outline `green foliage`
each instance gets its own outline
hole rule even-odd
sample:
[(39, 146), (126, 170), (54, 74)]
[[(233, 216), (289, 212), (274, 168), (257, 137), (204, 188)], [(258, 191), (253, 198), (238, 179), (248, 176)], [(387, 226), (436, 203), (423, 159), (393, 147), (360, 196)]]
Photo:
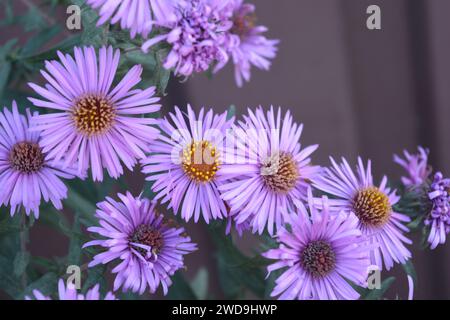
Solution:
[(264, 272), (262, 268), (265, 264), (260, 258), (248, 257), (244, 254), (235, 246), (231, 237), (225, 235), (225, 227), (223, 223), (217, 222), (210, 224), (210, 234), (215, 244), (217, 251), (217, 261), (221, 285), (226, 299), (245, 298), (245, 289), (247, 289), (254, 295), (259, 298), (264, 298), (266, 289), (265, 287)]

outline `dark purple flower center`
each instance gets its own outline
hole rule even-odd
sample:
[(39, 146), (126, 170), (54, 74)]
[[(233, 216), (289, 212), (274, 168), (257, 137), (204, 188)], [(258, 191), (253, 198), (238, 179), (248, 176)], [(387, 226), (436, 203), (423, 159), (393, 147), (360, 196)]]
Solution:
[(359, 190), (354, 198), (353, 203), (353, 210), (355, 214), (363, 225), (375, 227), (380, 227), (386, 223), (389, 219), (391, 214), (392, 209), (389, 200), (388, 196), (376, 187), (370, 187), (363, 189)]
[(114, 121), (116, 114), (115, 109), (112, 104), (104, 97), (89, 95), (78, 100), (75, 105), (72, 111), (72, 115), (76, 128), (80, 131), (88, 135), (103, 133), (111, 127)]
[[(152, 252), (155, 254), (159, 253), (164, 244), (164, 240), (163, 236), (160, 231), (148, 225), (142, 224), (137, 227), (132, 235), (129, 240), (132, 242), (137, 243), (151, 247)], [(146, 249), (141, 248), (137, 248), (137, 249), (144, 257), (147, 253)]]
[(330, 273), (335, 268), (336, 262), (336, 256), (334, 251), (330, 244), (322, 240), (312, 241), (313, 242), (308, 243), (301, 253), (301, 263), (304, 269), (314, 277), (323, 277)]
[(294, 188), (296, 184), (299, 177), (299, 174), (296, 161), (294, 159), (291, 154), (286, 153), (282, 152), (282, 153), (273, 155), (264, 161), (261, 167), (261, 175), (266, 185), (273, 191), (277, 193), (287, 193)]
[(11, 165), (14, 169), (24, 173), (33, 173), (39, 171), (43, 166), (45, 161), (45, 157), (40, 146), (36, 143), (28, 142), (20, 142), (15, 144), (10, 152), (9, 156), (9, 160)]

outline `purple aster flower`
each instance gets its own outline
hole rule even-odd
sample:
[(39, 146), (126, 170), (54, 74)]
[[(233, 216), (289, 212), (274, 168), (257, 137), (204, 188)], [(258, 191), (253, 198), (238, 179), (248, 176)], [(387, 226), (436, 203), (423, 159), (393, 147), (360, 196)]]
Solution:
[(94, 246), (105, 247), (107, 251), (97, 254), (89, 264), (90, 268), (99, 264), (106, 264), (114, 260), (120, 261), (111, 272), (117, 273), (114, 283), (114, 292), (123, 286), (123, 291), (129, 290), (143, 294), (148, 286), (153, 294), (161, 284), (165, 295), (171, 283), (170, 277), (178, 270), (184, 267), (184, 255), (194, 251), (198, 248), (185, 233), (184, 228), (174, 226), (174, 221), (165, 221), (162, 216), (156, 212), (155, 205), (147, 199), (135, 198), (129, 193), (125, 195), (119, 193), (120, 203), (108, 197), (105, 201), (98, 204), (96, 214), (100, 222), (100, 227), (89, 227), (88, 231), (99, 234), (105, 239), (87, 242), (83, 247)]
[(29, 121), (33, 115), (27, 109), (27, 116), (19, 114), (17, 104), (13, 101), (12, 112), (6, 108), (0, 114), (0, 186), (0, 205), (11, 205), (11, 216), (15, 214), (16, 210), (23, 206), (27, 215), (33, 212), (35, 217), (39, 218), (39, 207), (42, 199), (47, 202), (51, 201), (55, 208), (62, 209), (62, 204), (61, 200), (67, 197), (67, 188), (60, 178), (73, 179), (76, 173), (76, 168), (68, 167), (64, 168), (60, 162), (50, 162), (47, 154), (43, 149), (42, 140), (39, 132), (29, 130)]
[(248, 115), (244, 117), (245, 122), (240, 122), (234, 129), (235, 138), (237, 142), (234, 147), (226, 149), (225, 159), (227, 159), (221, 174), (221, 179), (225, 180), (219, 189), (222, 193), (222, 198), (227, 202), (231, 209), (231, 215), (237, 215), (236, 220), (238, 224), (251, 222), (253, 232), (262, 233), (266, 227), (271, 236), (274, 232), (274, 227), (279, 228), (284, 222), (283, 212), (289, 212), (294, 210), (296, 201), (306, 199), (306, 192), (311, 180), (318, 174), (320, 168), (311, 165), (309, 156), (317, 149), (317, 145), (310, 146), (302, 149), (299, 141), (304, 126), (295, 124), (289, 111), (285, 113), (283, 121), (281, 109), (275, 112), (273, 106), (266, 115), (261, 107), (254, 112), (250, 110)]
[(151, 126), (158, 122), (154, 119), (142, 116), (157, 112), (160, 108), (158, 97), (154, 97), (155, 86), (144, 90), (132, 88), (141, 81), (142, 66), (137, 65), (130, 69), (121, 81), (113, 88), (112, 83), (117, 70), (120, 56), (120, 50), (114, 51), (112, 47), (100, 48), (98, 61), (94, 47), (74, 48), (75, 59), (58, 51), (59, 61), (46, 61), (46, 71), (40, 71), (48, 83), (45, 88), (32, 83), (28, 84), (45, 99), (28, 98), (37, 106), (57, 110), (57, 112), (33, 117), (34, 128), (41, 131), (43, 151), (56, 161), (64, 159), (64, 167), (78, 164), (78, 172), (83, 173), (91, 166), (93, 180), (103, 181), (103, 168), (106, 168), (110, 177), (117, 178), (124, 173), (121, 161), (130, 171), (137, 162), (137, 158), (143, 158), (150, 142), (158, 136), (158, 130)]
[(426, 181), (432, 172), (431, 168), (428, 163), (428, 158), (429, 150), (423, 148), (419, 146), (417, 154), (411, 154), (406, 150), (403, 152), (405, 159), (403, 159), (397, 155), (394, 155), (394, 162), (402, 166), (407, 172), (408, 176), (400, 178), (402, 182), (406, 187), (416, 186), (420, 185)]
[(214, 114), (212, 108), (207, 112), (202, 108), (197, 117), (189, 104), (187, 110), (187, 118), (183, 115), (179, 108), (175, 106), (175, 112), (169, 115), (172, 122), (167, 118), (161, 121), (160, 126), (163, 133), (158, 140), (153, 143), (150, 151), (152, 154), (146, 159), (142, 161), (143, 167), (143, 173), (147, 174), (147, 180), (154, 181), (152, 189), (156, 194), (155, 200), (161, 199), (162, 203), (169, 202), (169, 208), (173, 208), (176, 214), (181, 209), (181, 217), (187, 221), (193, 217), (196, 223), (201, 215), (208, 224), (210, 219), (221, 219), (228, 216), (226, 205), (221, 198), (218, 189), (220, 182), (216, 177), (220, 172), (223, 161), (221, 152), (224, 143), (226, 131), (233, 124), (234, 118), (227, 120), (227, 111), (219, 115)]
[(230, 30), (230, 45), (229, 50), (233, 59), (235, 67), (235, 80), (238, 86), (242, 87), (244, 80), (248, 82), (251, 76), (250, 71), (252, 65), (263, 70), (269, 70), (271, 63), (271, 59), (275, 58), (279, 41), (268, 39), (263, 35), (268, 29), (264, 26), (256, 25), (255, 5), (243, 3), (243, 0), (231, 0), (232, 8), (232, 16), (233, 26)]
[(332, 206), (339, 210), (345, 210), (353, 212), (359, 220), (359, 228), (369, 239), (371, 244), (379, 245), (370, 252), (371, 263), (382, 269), (383, 261), (387, 271), (393, 266), (394, 262), (403, 264), (411, 257), (411, 253), (404, 245), (413, 243), (403, 234), (410, 230), (403, 224), (410, 221), (409, 217), (401, 213), (396, 212), (393, 208), (400, 198), (395, 191), (387, 187), (387, 179), (385, 175), (379, 186), (374, 186), (370, 159), (366, 168), (360, 158), (358, 158), (357, 177), (343, 157), (341, 164), (337, 164), (331, 157), (332, 167), (325, 170), (324, 174), (318, 177), (314, 182), (315, 187), (333, 196), (329, 201)]
[(176, 16), (175, 11), (177, 7), (185, 2), (184, 0), (129, 0), (125, 1), (109, 0), (87, 0), (87, 4), (99, 11), (100, 18), (97, 24), (98, 26), (102, 25), (109, 20), (111, 24), (120, 23), (121, 29), (129, 29), (133, 39), (138, 34), (147, 37), (154, 23), (161, 23), (175, 20)]
[[(73, 283), (68, 283), (66, 287), (63, 279), (60, 279), (58, 283), (58, 288), (59, 300), (102, 300), (100, 297), (99, 284), (97, 284), (92, 288), (87, 291), (85, 295), (78, 293)], [(52, 300), (51, 298), (43, 294), (38, 290), (33, 290), (34, 298), (27, 296), (24, 298), (27, 300)], [(115, 296), (112, 292), (108, 292), (103, 300), (117, 300)]]
[(434, 179), (430, 186), (428, 196), (431, 202), (432, 207), (430, 212), (423, 222), (430, 227), (430, 233), (428, 239), (431, 249), (435, 249), (439, 244), (443, 244), (446, 240), (446, 236), (450, 231), (450, 206), (449, 202), (450, 198), (449, 194), (450, 186), (450, 179), (444, 178), (441, 172), (437, 172), (434, 176)]
[(174, 74), (188, 77), (195, 72), (204, 72), (214, 65), (214, 71), (217, 71), (223, 67), (229, 59), (225, 48), (226, 32), (231, 26), (231, 21), (225, 18), (224, 12), (229, 0), (192, 0), (175, 12), (178, 18), (174, 21), (170, 21), (160, 24), (167, 32), (150, 39), (143, 44), (142, 49), (146, 53), (151, 46), (164, 40), (172, 47), (164, 63), (165, 69), (174, 69)]
[(276, 281), (276, 285), (270, 296), (279, 296), (280, 300), (307, 299), (321, 300), (342, 299), (351, 300), (358, 299), (359, 295), (346, 280), (350, 280), (357, 285), (365, 287), (370, 263), (369, 254), (370, 248), (366, 239), (358, 227), (358, 219), (351, 213), (330, 214), (326, 199), (321, 199), (323, 210), (319, 210), (310, 203), (309, 208), (309, 213), (302, 203), (298, 206), (298, 214), (291, 214), (286, 220), (292, 229), (288, 231), (284, 226), (278, 231), (277, 238), (280, 244), (278, 248), (270, 250), (262, 255), (278, 261), (268, 266), (269, 275), (274, 270), (287, 268)]

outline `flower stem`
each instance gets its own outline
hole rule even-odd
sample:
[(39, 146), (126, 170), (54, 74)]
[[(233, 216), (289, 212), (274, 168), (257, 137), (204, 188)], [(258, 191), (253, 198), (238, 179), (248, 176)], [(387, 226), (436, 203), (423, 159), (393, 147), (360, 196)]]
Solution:
[[(28, 237), (28, 233), (27, 218), (24, 208), (22, 211), (21, 220), (20, 245), (20, 249), (23, 255), (25, 255), (27, 251), (26, 245), (27, 243)], [(21, 282), (23, 289), (26, 289), (28, 280), (26, 271), (25, 269), (21, 276)]]

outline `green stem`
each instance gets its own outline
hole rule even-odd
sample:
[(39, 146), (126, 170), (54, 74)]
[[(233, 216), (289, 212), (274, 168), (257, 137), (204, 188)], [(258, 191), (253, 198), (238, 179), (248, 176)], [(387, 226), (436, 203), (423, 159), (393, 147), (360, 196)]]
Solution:
[[(27, 252), (27, 248), (26, 248), (28, 237), (28, 231), (27, 218), (26, 213), (24, 208), (22, 211), (21, 220), (20, 245), (20, 249), (23, 255)], [(27, 286), (27, 281), (28, 283), (27, 275), (26, 271), (23, 271), (21, 278), (21, 282), (24, 290)]]

